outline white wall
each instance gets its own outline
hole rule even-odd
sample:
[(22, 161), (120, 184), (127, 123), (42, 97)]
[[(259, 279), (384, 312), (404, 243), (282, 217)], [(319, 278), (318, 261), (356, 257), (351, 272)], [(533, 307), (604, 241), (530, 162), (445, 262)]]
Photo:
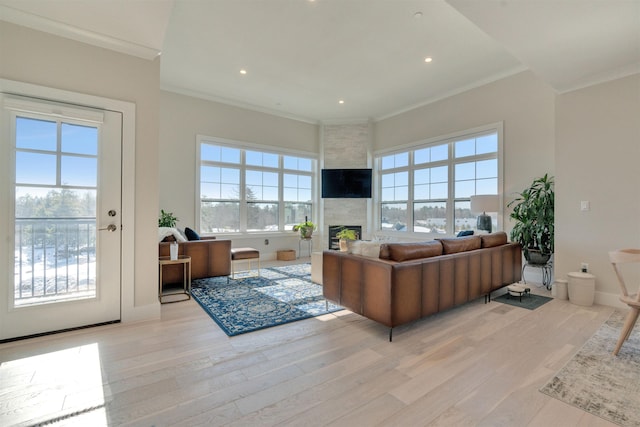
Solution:
[(136, 58), (0, 21), (0, 78), (75, 92), (136, 103), (135, 157), (135, 182), (124, 183), (130, 186), (135, 185), (135, 281), (134, 300), (141, 317), (159, 315), (157, 296), (158, 273), (157, 264), (157, 208), (158, 204), (157, 159), (159, 80), (159, 60), (149, 61)]
[[(616, 277), (608, 259), (608, 251), (624, 248), (640, 248), (640, 74), (557, 96), (556, 112), (556, 252), (555, 261), (556, 277), (560, 278), (572, 271), (579, 271), (581, 261), (589, 263), (590, 272), (596, 276), (596, 302), (616, 305), (619, 292)], [(589, 201), (592, 209), (586, 213), (580, 210), (580, 201)], [(629, 282), (636, 290), (640, 277), (636, 272), (636, 280)]]
[(504, 121), (504, 231), (510, 231), (513, 225), (508, 218), (506, 205), (513, 199), (515, 194), (530, 184), (533, 179), (548, 173), (554, 175), (554, 91), (530, 72), (524, 72), (501, 80), (375, 123), (374, 128), (374, 151), (445, 135), (497, 122)]
[[(311, 124), (174, 93), (161, 90), (160, 98), (159, 177), (160, 199), (159, 208), (173, 213), (179, 219), (178, 228), (193, 227), (196, 222), (195, 199), (196, 138), (198, 134), (249, 143), (259, 144), (311, 153), (318, 155), (318, 125)], [(263, 258), (273, 258), (278, 249), (298, 249), (298, 234), (292, 233), (266, 233), (255, 236), (217, 236), (221, 238), (231, 238), (233, 247), (250, 246), (260, 250)], [(265, 238), (269, 238), (269, 245), (265, 245)], [(308, 250), (303, 248), (304, 254)]]

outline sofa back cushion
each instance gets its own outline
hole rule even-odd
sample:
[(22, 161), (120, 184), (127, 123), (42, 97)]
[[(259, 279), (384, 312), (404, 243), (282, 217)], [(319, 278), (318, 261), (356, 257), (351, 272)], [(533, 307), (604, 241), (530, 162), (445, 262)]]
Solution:
[(467, 237), (453, 238), (443, 239), (439, 239), (439, 241), (442, 245), (444, 254), (451, 254), (473, 250), (480, 249), (482, 242), (480, 236), (471, 236)]
[(506, 232), (502, 231), (501, 232), (497, 232), (485, 235), (481, 235), (482, 244), (482, 248), (488, 248), (503, 245), (507, 243), (507, 236)]
[(380, 254), (380, 258), (381, 258), (388, 253), (388, 258), (383, 258), (399, 262), (416, 259), (425, 258), (441, 255), (443, 254), (443, 248), (439, 241), (430, 241), (428, 242), (404, 243), (399, 243), (385, 244), (381, 245)]

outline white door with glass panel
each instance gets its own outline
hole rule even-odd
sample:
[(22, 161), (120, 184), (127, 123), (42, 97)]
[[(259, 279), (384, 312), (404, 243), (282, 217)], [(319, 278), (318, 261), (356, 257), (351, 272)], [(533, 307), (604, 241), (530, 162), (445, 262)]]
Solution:
[(121, 148), (122, 120), (121, 113), (94, 109), (9, 95), (2, 97), (1, 153), (8, 153), (2, 164), (2, 197), (10, 203), (3, 211), (9, 217), (1, 223), (8, 229), (2, 231), (2, 270), (9, 273), (0, 275), (0, 340), (119, 320), (121, 285), (120, 275), (121, 227)]

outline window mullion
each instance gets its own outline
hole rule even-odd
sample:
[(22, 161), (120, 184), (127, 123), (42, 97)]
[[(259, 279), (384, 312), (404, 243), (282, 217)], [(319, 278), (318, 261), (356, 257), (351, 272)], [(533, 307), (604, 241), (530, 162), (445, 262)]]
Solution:
[(241, 233), (247, 233), (248, 211), (248, 203), (246, 199), (246, 173), (247, 169), (245, 161), (246, 159), (245, 150), (240, 150), (240, 217), (240, 224), (239, 228)]
[(407, 195), (407, 228), (409, 232), (414, 232), (414, 214), (413, 210), (414, 196), (414, 152), (410, 150), (409, 155), (409, 164), (407, 168), (408, 179), (407, 180), (408, 184)]
[(278, 172), (278, 231), (284, 231), (285, 221), (285, 211), (284, 204), (285, 206), (284, 195), (284, 159), (282, 155), (279, 155), (278, 164), (279, 165)]
[(448, 195), (445, 207), (446, 215), (446, 225), (447, 223), (446, 232), (449, 234), (453, 234), (455, 227), (454, 220), (455, 222), (455, 165), (456, 163), (454, 155), (455, 155), (454, 148), (455, 141), (449, 141), (448, 146), (449, 157), (448, 164)]
[(62, 155), (62, 123), (59, 119), (56, 122), (56, 131), (56, 186), (60, 187), (62, 184), (62, 176), (61, 178), (62, 170), (61, 163), (62, 163), (61, 159)]

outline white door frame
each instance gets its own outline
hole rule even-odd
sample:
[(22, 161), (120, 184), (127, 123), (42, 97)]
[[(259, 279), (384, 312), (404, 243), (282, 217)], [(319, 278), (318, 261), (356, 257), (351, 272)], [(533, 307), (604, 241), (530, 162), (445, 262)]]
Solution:
[[(135, 288), (134, 284), (135, 270), (135, 137), (136, 109), (134, 103), (78, 93), (4, 79), (0, 79), (0, 92), (10, 94), (21, 95), (108, 110), (122, 112), (122, 118), (122, 239), (121, 262), (121, 321), (124, 322), (159, 317), (159, 303), (146, 306), (136, 310), (135, 303)], [(0, 254), (6, 250), (6, 242), (0, 242)]]

